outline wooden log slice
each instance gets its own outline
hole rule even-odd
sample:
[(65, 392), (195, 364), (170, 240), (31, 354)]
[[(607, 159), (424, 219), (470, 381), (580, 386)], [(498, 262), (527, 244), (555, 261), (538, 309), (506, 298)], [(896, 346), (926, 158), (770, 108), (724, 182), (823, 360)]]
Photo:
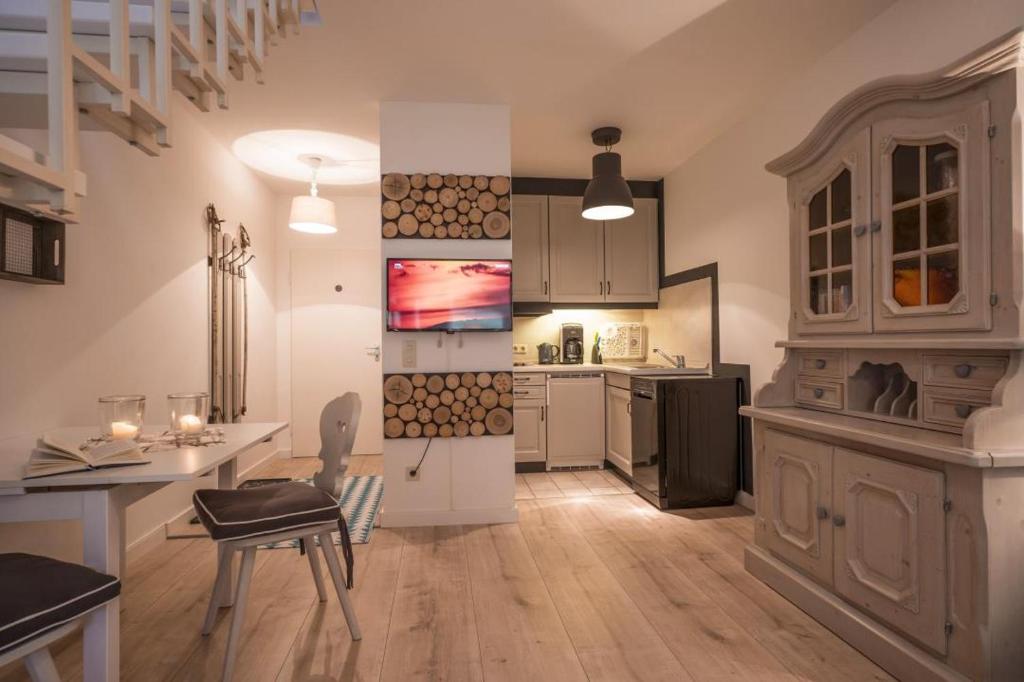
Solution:
[(480, 405), (487, 409), (495, 408), (498, 404), (498, 394), (492, 387), (487, 389), (483, 390), (479, 398)]
[(404, 213), (412, 213), (417, 205), (417, 202), (407, 196), (405, 199), (401, 200), (400, 205), (401, 208)]
[(421, 401), (416, 401), (414, 404), (417, 410), (424, 408), (424, 403)]
[(457, 221), (460, 225), (465, 226), (469, 224), (469, 219), (467, 215), (463, 215), (461, 214), (457, 217)]
[(470, 427), (470, 431), (471, 435), (477, 437), (485, 435), (486, 429), (485, 425), (481, 422), (478, 421), (471, 424)]
[(491, 374), (487, 372), (480, 372), (477, 376), (477, 385), (482, 388), (486, 388), (490, 386), (493, 380), (493, 378)]
[(444, 222), (443, 216), (439, 213), (435, 213), (430, 217), (429, 221), (435, 228), (442, 225)]
[(510, 221), (509, 216), (498, 211), (493, 211), (485, 216), (482, 223), (483, 232), (491, 239), (502, 239), (509, 235), (510, 229)]
[(486, 427), (489, 432), (495, 435), (504, 435), (510, 432), (512, 428), (512, 414), (506, 409), (499, 407), (489, 412), (486, 417), (485, 422)]
[(440, 402), (446, 406), (450, 406), (455, 401), (455, 397), (454, 393), (450, 390), (446, 390), (442, 391), (440, 395)]
[(454, 373), (450, 373), (445, 376), (445, 384), (448, 389), (453, 390), (459, 386), (460, 386), (460, 376)]
[(398, 438), (404, 433), (405, 425), (403, 421), (393, 417), (386, 420), (384, 424), (384, 432), (386, 437), (391, 438)]
[(441, 214), (444, 209), (443, 205), (438, 201), (433, 203), (431, 207), (432, 211), (437, 214)]
[(420, 222), (428, 221), (433, 212), (428, 204), (418, 204), (414, 211), (415, 218)]
[(424, 192), (420, 189), (412, 189), (409, 195), (409, 199), (414, 200), (412, 201), (418, 202), (422, 201)]
[(433, 421), (438, 424), (448, 423), (452, 415), (450, 409), (443, 405), (436, 408), (433, 412)]
[(443, 389), (444, 391), (445, 383), (444, 378), (440, 375), (430, 375), (426, 383), (427, 392), (439, 394)]
[(398, 406), (392, 403), (388, 403), (384, 405), (383, 412), (385, 418), (390, 418), (395, 417), (398, 413)]
[(470, 201), (466, 199), (462, 199), (457, 202), (456, 206), (456, 210), (460, 213), (468, 213), (471, 207)]
[(432, 205), (438, 201), (438, 193), (434, 190), (425, 190), (423, 198), (423, 202)]
[(400, 404), (408, 402), (412, 395), (413, 387), (409, 379), (401, 375), (392, 375), (385, 380), (383, 391), (386, 398), (391, 402), (396, 404)]
[(471, 415), (469, 411), (465, 411), (460, 417), (461, 420), (467, 422), (471, 421)]
[(452, 208), (456, 206), (459, 201), (457, 191), (449, 187), (446, 187), (438, 192), (438, 200), (445, 208)]
[(482, 390), (482, 389), (479, 385), (475, 385), (469, 388), (471, 397), (479, 396)]
[(443, 178), (440, 174), (432, 173), (427, 176), (426, 182), (428, 187), (435, 189), (442, 187), (443, 183)]
[(402, 211), (399, 203), (395, 201), (389, 200), (382, 203), (381, 213), (386, 220), (393, 220), (398, 218)]
[(406, 422), (415, 420), (417, 412), (417, 408), (411, 403), (407, 403), (400, 406), (398, 410), (398, 416), (401, 420)]
[(488, 191), (481, 192), (477, 200), (477, 206), (485, 213), (486, 213), (496, 210), (497, 206), (497, 197), (492, 193)]
[(461, 239), (468, 239), (469, 237), (469, 232), (468, 230), (464, 230), (461, 235)]
[(415, 401), (424, 401), (427, 397), (427, 392), (423, 387), (414, 388), (412, 396)]
[(463, 175), (458, 177), (458, 186), (464, 190), (470, 188), (473, 183), (473, 177), (468, 175)]
[(471, 208), (467, 215), (471, 223), (478, 224), (482, 222), (484, 216), (484, 212), (479, 208), (475, 207)]
[(441, 401), (439, 397), (435, 394), (431, 394), (426, 397), (425, 402), (425, 406), (431, 409), (435, 408), (439, 405)]
[(415, 173), (410, 178), (410, 183), (411, 187), (417, 189), (421, 189), (426, 186), (426, 176), (421, 173)]
[(453, 188), (457, 186), (459, 180), (457, 175), (453, 174), (446, 174), (443, 178), (443, 183), (445, 187), (449, 188)]
[(507, 195), (502, 197), (499, 197), (497, 207), (498, 210), (507, 213), (510, 211), (510, 199)]
[(434, 228), (434, 237), (438, 239), (444, 239), (448, 237), (448, 231), (446, 227), (442, 224), (438, 225)]
[(459, 238), (463, 236), (463, 226), (456, 222), (452, 222), (447, 226), (448, 234), (451, 238)]
[(477, 378), (475, 373), (471, 372), (463, 372), (459, 378), (459, 384), (467, 389), (477, 384)]
[(503, 393), (499, 395), (499, 405), (504, 408), (512, 408), (514, 404), (514, 398), (512, 393)]
[(489, 191), (496, 195), (500, 196), (508, 194), (510, 190), (510, 179), (506, 176), (495, 176), (489, 179)]
[(469, 435), (470, 427), (468, 423), (463, 421), (459, 421), (454, 424), (454, 434), (456, 437), (463, 438)]
[(512, 376), (507, 372), (499, 372), (494, 375), (492, 382), (492, 387), (499, 393), (506, 393), (512, 390), (513, 383)]
[(473, 187), (479, 191), (485, 191), (489, 186), (489, 178), (483, 175), (474, 177)]
[(457, 211), (453, 208), (446, 208), (442, 213), (445, 222), (450, 223), (455, 222), (458, 215)]
[(457, 192), (459, 199), (465, 199), (466, 195), (466, 190), (460, 189)]
[(406, 175), (399, 173), (388, 173), (382, 180), (381, 187), (383, 195), (387, 198), (393, 200), (401, 200), (408, 196), (411, 188), (410, 180)]
[(422, 387), (426, 385), (427, 380), (426, 375), (420, 373), (416, 373), (411, 378), (411, 382), (414, 387)]
[(478, 403), (478, 399), (473, 396), (469, 396), (465, 401), (465, 405), (469, 408), (475, 407)]
[(440, 426), (438, 430), (438, 436), (444, 438), (448, 438), (452, 437), (454, 433), (454, 429), (451, 424), (445, 423)]
[(422, 436), (430, 438), (437, 436), (438, 432), (438, 428), (436, 424), (432, 423), (428, 423), (422, 427)]
[(472, 202), (476, 200), (479, 195), (479, 191), (474, 187), (466, 190), (466, 199)]
[(408, 236), (412, 236), (417, 233), (419, 226), (419, 222), (415, 216), (411, 214), (403, 214), (399, 219), (397, 224), (398, 230), (402, 235)]
[(432, 238), (433, 236), (434, 226), (427, 222), (422, 222), (419, 227), (419, 233), (421, 237), (426, 238)]
[(469, 395), (469, 389), (464, 386), (461, 386), (455, 389), (454, 394), (455, 399), (459, 401), (464, 401)]
[(398, 227), (396, 223), (391, 221), (387, 221), (382, 227), (382, 236), (387, 239), (391, 239), (396, 237), (398, 235), (399, 231)]
[(468, 232), (470, 238), (475, 239), (480, 239), (483, 233), (480, 224), (474, 224), (470, 226)]
[(453, 415), (458, 416), (462, 415), (466, 408), (465, 403), (461, 400), (456, 400), (451, 404), (450, 408)]
[(485, 419), (487, 411), (482, 405), (475, 405), (471, 410), (471, 416), (474, 421), (481, 421)]
[(417, 420), (421, 423), (429, 423), (432, 419), (432, 410), (425, 407), (418, 410), (417, 415)]
[(420, 423), (414, 422), (410, 422), (405, 425), (405, 435), (410, 438), (415, 438), (420, 437), (422, 431), (422, 427)]

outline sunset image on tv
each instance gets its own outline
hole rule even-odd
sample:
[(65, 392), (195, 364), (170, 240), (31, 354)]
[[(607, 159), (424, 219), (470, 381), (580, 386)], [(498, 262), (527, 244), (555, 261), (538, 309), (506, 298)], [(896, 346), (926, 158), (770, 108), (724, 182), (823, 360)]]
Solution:
[(388, 331), (498, 331), (511, 329), (511, 262), (506, 260), (449, 260), (389, 259), (387, 265), (388, 301), (387, 309)]

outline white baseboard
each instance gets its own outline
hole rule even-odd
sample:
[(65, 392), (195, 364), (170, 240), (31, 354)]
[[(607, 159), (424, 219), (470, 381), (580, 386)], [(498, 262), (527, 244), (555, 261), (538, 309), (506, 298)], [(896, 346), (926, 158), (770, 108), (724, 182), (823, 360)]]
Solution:
[(515, 523), (518, 519), (518, 511), (514, 508), (451, 510), (409, 510), (389, 511), (385, 509), (381, 510), (380, 518), (382, 527), (405, 527), (492, 524), (503, 523)]
[(736, 492), (734, 503), (751, 511), (756, 511), (755, 508), (754, 497), (742, 490)]

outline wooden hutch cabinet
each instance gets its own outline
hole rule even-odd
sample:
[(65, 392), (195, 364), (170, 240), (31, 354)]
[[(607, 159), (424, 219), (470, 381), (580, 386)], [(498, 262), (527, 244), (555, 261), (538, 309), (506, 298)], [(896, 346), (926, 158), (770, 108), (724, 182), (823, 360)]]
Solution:
[(785, 359), (751, 405), (740, 411), (754, 420), (755, 541), (746, 551), (746, 568), (898, 677), (909, 680), (1024, 680), (1024, 461), (1024, 309), (1024, 33), (1017, 31), (932, 74), (888, 78), (862, 87), (837, 103), (799, 146), (766, 166), (788, 180), (791, 240), (791, 317)]

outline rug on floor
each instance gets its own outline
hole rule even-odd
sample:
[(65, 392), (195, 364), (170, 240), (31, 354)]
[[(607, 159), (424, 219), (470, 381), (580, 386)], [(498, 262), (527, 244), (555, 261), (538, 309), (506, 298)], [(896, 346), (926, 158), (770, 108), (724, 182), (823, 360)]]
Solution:
[[(379, 512), (383, 491), (383, 475), (364, 475), (345, 478), (340, 499), (342, 511), (346, 519), (352, 544), (363, 544), (368, 543)], [(297, 539), (261, 545), (260, 548), (297, 548), (299, 543)], [(336, 530), (332, 535), (335, 545), (340, 545), (340, 534)], [(313, 478), (296, 479), (313, 486)]]

